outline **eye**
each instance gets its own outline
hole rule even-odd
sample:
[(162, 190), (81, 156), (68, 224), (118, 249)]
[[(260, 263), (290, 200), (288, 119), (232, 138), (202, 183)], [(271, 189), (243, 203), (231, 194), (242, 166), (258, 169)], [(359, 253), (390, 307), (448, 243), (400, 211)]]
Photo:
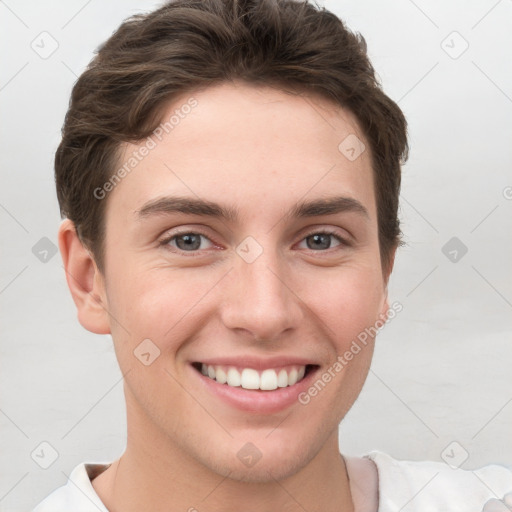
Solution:
[[(316, 232), (309, 235), (302, 240), (301, 243), (306, 242), (307, 249), (315, 250), (325, 250), (330, 248), (342, 245), (348, 245), (346, 241), (344, 240), (334, 232), (324, 231)], [(337, 243), (335, 246), (332, 245), (332, 238), (336, 239)]]
[[(162, 245), (170, 246), (178, 249), (182, 251), (194, 252), (200, 249), (205, 249), (213, 246), (213, 245), (209, 238), (202, 234), (193, 232), (184, 232), (182, 233), (174, 234), (173, 236), (169, 237), (161, 242)], [(201, 247), (202, 239), (207, 241), (210, 245), (206, 247)]]

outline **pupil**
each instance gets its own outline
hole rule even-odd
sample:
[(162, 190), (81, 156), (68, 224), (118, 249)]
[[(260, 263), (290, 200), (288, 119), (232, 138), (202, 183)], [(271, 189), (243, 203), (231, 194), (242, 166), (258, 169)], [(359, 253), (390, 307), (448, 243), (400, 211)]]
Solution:
[[(330, 235), (326, 234), (316, 234), (309, 237), (308, 238), (308, 248), (312, 249), (319, 248), (328, 249), (330, 246)], [(309, 244), (309, 240), (311, 238), (314, 240), (314, 244)]]
[[(179, 236), (176, 241), (177, 245), (180, 249), (185, 250), (198, 249), (200, 245), (200, 236), (193, 234), (185, 234)], [(179, 242), (181, 241), (185, 242), (182, 244)]]

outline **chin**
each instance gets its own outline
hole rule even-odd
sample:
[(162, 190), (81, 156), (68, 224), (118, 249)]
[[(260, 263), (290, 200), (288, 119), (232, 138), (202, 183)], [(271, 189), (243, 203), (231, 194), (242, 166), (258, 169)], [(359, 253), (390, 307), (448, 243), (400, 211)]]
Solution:
[(292, 476), (302, 469), (308, 462), (307, 457), (307, 453), (298, 445), (295, 453), (277, 454), (273, 449), (263, 449), (257, 454), (253, 452), (258, 458), (253, 461), (243, 462), (244, 454), (251, 453), (251, 449), (248, 449), (244, 452), (240, 450), (235, 451), (232, 456), (226, 459), (226, 453), (218, 454), (220, 460), (215, 460), (215, 453), (206, 464), (214, 472), (235, 481), (250, 483), (267, 483), (285, 479)]
[(259, 484), (280, 481), (292, 476), (300, 470), (302, 466), (294, 464), (289, 461), (279, 461), (273, 460), (266, 463), (261, 460), (251, 468), (240, 468), (241, 464), (232, 465), (228, 470), (229, 473), (228, 478), (235, 481), (249, 483)]

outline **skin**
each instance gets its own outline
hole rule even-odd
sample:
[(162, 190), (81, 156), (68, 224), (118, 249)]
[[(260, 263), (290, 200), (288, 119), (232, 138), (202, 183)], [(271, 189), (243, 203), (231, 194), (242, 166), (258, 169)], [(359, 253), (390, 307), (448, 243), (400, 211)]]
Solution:
[[(193, 95), (198, 104), (107, 196), (104, 274), (100, 272), (91, 253), (79, 242), (72, 223), (66, 219), (59, 230), (59, 243), (80, 323), (92, 333), (111, 334), (124, 380), (128, 430), (126, 452), (93, 482), (94, 488), (111, 512), (143, 510), (235, 512), (242, 506), (246, 512), (341, 510), (354, 510), (346, 469), (338, 444), (338, 425), (361, 391), (370, 366), (374, 339), (307, 405), (295, 404), (274, 414), (240, 412), (203, 389), (190, 363), (218, 356), (302, 356), (320, 364), (319, 376), (348, 349), (357, 335), (386, 316), (388, 273), (383, 273), (378, 242), (377, 219), (370, 150), (353, 114), (317, 96), (289, 94), (274, 88), (235, 83), (226, 83), (182, 96), (166, 108), (164, 119)], [(173, 213), (140, 216), (136, 213), (151, 200), (177, 195), (208, 200), (239, 210), (239, 219), (231, 222), (205, 215)], [(351, 211), (296, 219), (287, 215), (298, 202), (329, 198), (338, 195), (357, 200), (367, 212)], [(147, 367), (134, 356), (134, 349), (148, 337), (160, 349), (160, 355)], [(352, 162), (337, 147), (350, 134), (355, 134), (368, 148)], [(264, 251), (250, 264), (237, 254), (236, 247), (250, 235)], [(203, 234), (199, 248), (186, 252), (182, 238), (161, 244), (178, 231)], [(236, 454), (249, 441), (263, 454), (253, 467), (245, 467)], [(328, 228), (348, 243), (326, 236), (331, 246), (316, 248), (311, 236)], [(142, 144), (125, 144), (120, 166)]]

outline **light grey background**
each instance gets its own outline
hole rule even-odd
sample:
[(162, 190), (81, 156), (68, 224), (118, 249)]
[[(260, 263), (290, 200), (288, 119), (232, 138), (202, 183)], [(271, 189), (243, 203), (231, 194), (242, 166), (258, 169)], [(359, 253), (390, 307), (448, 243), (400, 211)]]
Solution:
[[(380, 333), (372, 370), (360, 398), (340, 428), (341, 449), (345, 454), (361, 454), (376, 448), (399, 458), (443, 460), (447, 453), (460, 460), (469, 455), (462, 468), (475, 468), (486, 463), (512, 464), (512, 320), (512, 242), (512, 62), (512, 0), (495, 1), (323, 0), (323, 4), (366, 37), (371, 58), (388, 94), (400, 104), (409, 122), (411, 156), (404, 169), (401, 217), (408, 246), (400, 249), (390, 287), (390, 300), (403, 303), (403, 311)], [(0, 511), (28, 510), (55, 488), (64, 484), (72, 468), (81, 461), (111, 461), (122, 453), (125, 440), (124, 397), (110, 337), (90, 334), (79, 325), (58, 254), (42, 263), (31, 250), (45, 236), (55, 244), (60, 219), (53, 181), (53, 154), (57, 146), (72, 84), (91, 58), (93, 50), (129, 15), (154, 8), (159, 2), (129, 0), (17, 1), (0, 1), (1, 72), (0, 81), (2, 186), (0, 192), (0, 220), (2, 225), (0, 387)], [(460, 248), (448, 246), (446, 256), (441, 249), (454, 236), (469, 249), (462, 258)], [(58, 459), (46, 470), (37, 465), (51, 462), (52, 449), (40, 442), (48, 442), (58, 453)], [(52, 37), (59, 45), (54, 53), (43, 60), (39, 54), (52, 50)]]

